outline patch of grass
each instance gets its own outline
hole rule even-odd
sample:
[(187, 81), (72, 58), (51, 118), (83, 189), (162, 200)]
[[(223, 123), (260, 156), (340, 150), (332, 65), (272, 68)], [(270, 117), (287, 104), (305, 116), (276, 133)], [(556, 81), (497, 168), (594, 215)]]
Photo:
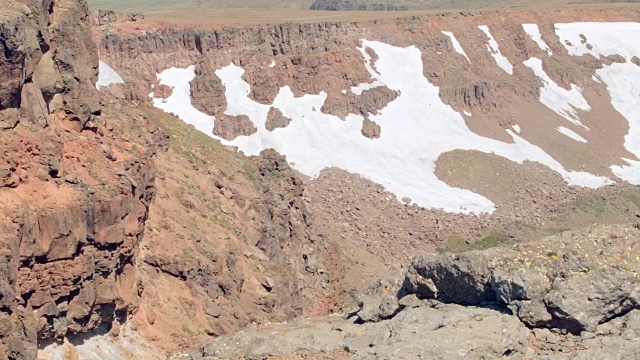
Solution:
[(200, 166), (209, 165), (213, 165), (223, 177), (232, 180), (237, 181), (236, 174), (242, 174), (251, 184), (255, 184), (255, 170), (253, 170), (250, 160), (243, 156), (227, 149), (218, 141), (197, 130), (192, 126), (185, 123), (179, 119), (158, 109), (148, 106), (145, 110), (150, 118), (156, 119), (159, 127), (170, 136), (171, 149), (179, 155), (191, 163)]
[(187, 325), (183, 325), (182, 327), (182, 331), (190, 335), (190, 336), (194, 336), (195, 334)]
[(596, 216), (601, 215), (607, 211), (607, 204), (600, 199), (588, 197), (588, 198), (579, 199), (575, 202), (575, 206), (582, 211), (586, 213), (591, 214)]
[(458, 235), (454, 235), (447, 238), (444, 247), (436, 249), (438, 253), (460, 253), (475, 250), (482, 250), (499, 246), (509, 241), (508, 237), (502, 234), (496, 233), (492, 233), (473, 243), (468, 243), (466, 239)]
[(190, 151), (186, 149), (182, 148), (176, 150), (176, 152), (183, 156), (186, 160), (193, 164), (204, 164), (203, 160), (199, 158)]
[(282, 177), (282, 175), (280, 171), (274, 169), (269, 172), (269, 178), (273, 179), (277, 179), (281, 177)]
[(244, 164), (243, 167), (245, 175), (247, 179), (253, 182), (255, 182), (257, 178), (256, 177), (256, 169), (250, 164)]
[(622, 193), (623, 197), (630, 201), (637, 209), (640, 209), (640, 192), (632, 191), (627, 191)]
[(469, 249), (469, 246), (466, 241), (463, 237), (455, 235), (448, 237), (443, 248), (437, 248), (437, 253), (447, 253), (445, 252), (458, 253), (470, 250)]
[(481, 250), (489, 248), (496, 247), (509, 241), (509, 238), (503, 234), (493, 233), (476, 242), (471, 245), (471, 250)]

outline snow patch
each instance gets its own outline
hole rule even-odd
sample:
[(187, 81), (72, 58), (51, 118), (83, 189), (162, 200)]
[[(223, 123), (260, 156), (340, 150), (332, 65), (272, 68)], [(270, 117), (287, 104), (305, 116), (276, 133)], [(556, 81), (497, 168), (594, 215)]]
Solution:
[(512, 127), (515, 132), (519, 134), (520, 132), (521, 134), (521, 130), (520, 126), (516, 124), (517, 125), (513, 125)]
[(472, 115), (473, 114), (467, 111), (468, 110), (463, 110), (463, 113), (467, 116), (471, 117)]
[(487, 46), (487, 48), (496, 61), (497, 65), (509, 74), (513, 75), (513, 66), (506, 57), (502, 55), (499, 49), (499, 45), (490, 32), (488, 26), (484, 25), (481, 25), (477, 27), (486, 34), (489, 39)]
[(582, 137), (573, 131), (565, 127), (561, 126), (555, 129), (557, 130), (557, 131), (565, 135), (574, 140), (579, 141), (577, 142), (587, 143), (587, 140)]
[[(191, 90), (190, 83), (195, 77), (195, 65), (183, 69), (177, 68), (170, 68), (157, 75), (160, 84), (172, 88), (172, 95), (166, 99), (156, 98), (154, 92), (150, 93), (154, 106), (176, 116), (193, 125), (198, 130), (208, 135), (212, 135), (214, 124), (214, 117), (201, 112), (194, 107), (191, 102)], [(224, 142), (227, 140), (220, 139)]]
[(542, 61), (537, 58), (531, 58), (523, 62), (524, 65), (532, 69), (535, 75), (543, 82), (543, 86), (540, 90), (540, 102), (558, 114), (572, 123), (580, 126), (588, 130), (590, 129), (582, 124), (577, 115), (576, 109), (590, 112), (591, 108), (582, 94), (582, 89), (571, 83), (571, 90), (567, 90), (561, 87), (550, 78), (542, 68)]
[(341, 93), (343, 94), (347, 94), (347, 90), (342, 90)]
[[(375, 41), (363, 40), (361, 50), (365, 64), (375, 84), (398, 92), (399, 96), (370, 119), (382, 127), (381, 137), (374, 140), (361, 136), (363, 117), (349, 113), (344, 121), (336, 117), (319, 111), (327, 97), (326, 93), (296, 97), (288, 86), (282, 87), (272, 105), (259, 104), (249, 98), (249, 85), (242, 79), (243, 69), (232, 64), (215, 72), (225, 86), (229, 115), (248, 115), (258, 131), (250, 136), (241, 136), (228, 143), (236, 146), (247, 155), (257, 155), (264, 149), (273, 148), (285, 156), (296, 169), (311, 177), (317, 177), (323, 169), (335, 167), (360, 175), (383, 186), (398, 199), (407, 197), (420, 206), (458, 213), (492, 213), (496, 207), (490, 200), (469, 190), (452, 187), (435, 176), (435, 165), (440, 155), (455, 150), (475, 150), (504, 157), (518, 163), (537, 161), (556, 171), (571, 185), (597, 187), (612, 183), (609, 179), (582, 172), (566, 171), (561, 164), (541, 149), (509, 130), (514, 143), (507, 143), (478, 135), (468, 128), (462, 115), (441, 101), (438, 87), (430, 83), (424, 75), (421, 50), (413, 46), (402, 48)], [(186, 96), (190, 91), (189, 82), (194, 78), (194, 67), (183, 69), (170, 69), (158, 75), (162, 82), (170, 83), (174, 91), (168, 99), (154, 99), (154, 105), (176, 113), (183, 120), (205, 130), (208, 135), (217, 138), (210, 131), (212, 118), (194, 109)], [(288, 126), (275, 132), (266, 131), (265, 124), (270, 106), (277, 108), (292, 121)], [(378, 55), (374, 70), (371, 59), (366, 52), (367, 47)]]
[[(640, 23), (622, 22), (611, 23), (607, 22), (580, 22), (576, 23), (563, 23), (555, 24), (556, 33), (570, 55), (578, 56), (588, 54), (590, 54), (596, 57), (614, 55), (620, 55), (629, 60), (634, 56), (640, 56)], [(581, 38), (581, 35), (585, 37), (586, 41)]]
[(471, 63), (467, 55), (462, 47), (452, 32), (444, 31), (442, 31), (443, 34), (449, 37), (451, 41), (455, 51), (466, 58), (469, 63)]
[[(640, 159), (640, 104), (638, 100), (640, 96), (640, 68), (629, 61), (635, 56), (640, 56), (640, 23), (605, 23), (593, 22), (585, 23), (555, 24), (556, 33), (570, 55), (579, 56), (589, 54), (597, 57), (617, 54), (622, 56), (628, 61), (624, 63), (613, 63), (598, 69), (593, 79), (597, 78), (605, 84), (611, 97), (611, 105), (629, 122), (629, 130), (624, 139), (624, 146), (631, 153)], [(635, 185), (640, 185), (640, 161), (622, 158), (628, 165), (612, 165), (610, 168), (615, 175), (624, 180)], [(585, 42), (582, 37), (586, 38)]]
[(351, 87), (351, 92), (357, 95), (361, 95), (364, 91), (374, 89), (383, 86), (383, 84), (377, 81), (375, 81), (371, 83), (363, 83), (356, 86)]
[[(629, 130), (624, 139), (624, 147), (635, 156), (640, 158), (640, 102), (637, 100), (640, 99), (640, 67), (630, 62), (626, 63), (615, 63), (598, 70), (597, 75), (606, 85), (611, 98), (612, 106), (621, 114), (626, 118), (629, 123)], [(627, 166), (611, 166), (611, 169), (614, 174), (624, 180), (635, 185), (640, 185), (640, 162), (634, 160), (624, 159), (629, 165)], [(640, 38), (640, 33), (636, 34)]]
[(538, 46), (541, 50), (546, 51), (549, 56), (552, 56), (552, 51), (546, 42), (543, 40), (537, 24), (523, 24), (523, 29), (528, 35)]
[(99, 73), (98, 80), (96, 84), (96, 87), (99, 91), (102, 87), (106, 87), (113, 84), (124, 84), (124, 81), (119, 74), (115, 72), (116, 71), (103, 61), (99, 61)]
[(276, 63), (274, 59), (270, 64), (269, 66), (270, 68), (274, 68), (276, 65)]

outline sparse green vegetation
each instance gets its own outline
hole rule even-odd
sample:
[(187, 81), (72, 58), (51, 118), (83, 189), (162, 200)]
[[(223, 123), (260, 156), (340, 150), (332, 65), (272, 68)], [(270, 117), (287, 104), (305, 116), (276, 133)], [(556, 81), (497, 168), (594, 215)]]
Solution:
[(269, 178), (273, 179), (277, 179), (281, 177), (282, 175), (280, 171), (278, 170), (271, 170), (269, 173)]
[(627, 191), (623, 193), (623, 196), (627, 199), (638, 209), (640, 209), (640, 192), (632, 191)]
[(461, 236), (454, 235), (447, 238), (445, 246), (436, 250), (440, 253), (444, 253), (449, 252), (454, 253), (458, 253), (475, 250), (481, 250), (489, 248), (496, 247), (509, 241), (508, 237), (502, 234), (496, 233), (492, 233), (480, 240), (473, 242), (469, 242)]
[(183, 324), (182, 331), (184, 332), (190, 335), (190, 336), (194, 336), (196, 335), (188, 326), (184, 325)]
[(219, 142), (204, 134), (173, 116), (158, 109), (150, 107), (146, 109), (150, 116), (156, 119), (160, 128), (170, 136), (170, 141), (172, 149), (191, 163), (195, 165), (202, 166), (212, 163), (224, 178), (235, 179), (236, 174), (242, 174), (252, 185), (255, 180), (255, 171), (249, 161), (241, 155), (228, 150)]

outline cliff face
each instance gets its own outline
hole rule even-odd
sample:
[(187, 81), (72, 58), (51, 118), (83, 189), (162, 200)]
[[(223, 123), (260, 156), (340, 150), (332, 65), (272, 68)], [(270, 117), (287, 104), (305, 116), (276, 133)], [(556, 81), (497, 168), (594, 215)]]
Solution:
[[(631, 199), (638, 190), (612, 174), (612, 169), (635, 157), (624, 145), (632, 119), (625, 118), (612, 104), (608, 87), (595, 75), (608, 66), (636, 61), (623, 56), (571, 55), (569, 47), (598, 40), (593, 34), (570, 45), (556, 31), (556, 24), (583, 22), (624, 22), (637, 20), (638, 8), (531, 10), (456, 13), (366, 22), (291, 24), (221, 28), (215, 25), (193, 28), (183, 23), (162, 24), (146, 19), (100, 18), (98, 42), (100, 58), (118, 70), (127, 83), (126, 97), (148, 104), (151, 91), (156, 105), (174, 111), (166, 102), (183, 87), (163, 84), (157, 75), (173, 67), (183, 69), (182, 77), (194, 76), (183, 93), (204, 116), (199, 124), (191, 118), (183, 118), (209, 134), (220, 134), (247, 153), (259, 153), (253, 146), (277, 147), (299, 171), (319, 177), (305, 188), (311, 233), (342, 247), (356, 269), (345, 273), (382, 276), (417, 252), (470, 248), (474, 242), (487, 245), (514, 239), (536, 239), (566, 229), (582, 227), (594, 222), (612, 223), (633, 220), (637, 205)], [(470, 193), (443, 194), (453, 188), (469, 190), (496, 205), (490, 211), (477, 216), (455, 214), (478, 204), (475, 200), (447, 207), (447, 211), (428, 209), (436, 199), (446, 206)], [(560, 96), (579, 92), (585, 103), (567, 104), (565, 112), (541, 102), (552, 86)], [(567, 183), (567, 177), (578, 174), (617, 184), (594, 189)], [(473, 149), (477, 140), (519, 150)], [(431, 181), (439, 185), (419, 204), (416, 195), (431, 187)], [(545, 45), (540, 45), (524, 24), (534, 24)], [(411, 118), (405, 128), (416, 129), (400, 135), (396, 123)], [(545, 158), (518, 158), (522, 152), (546, 153)], [(390, 201), (389, 183), (400, 181), (394, 194), (399, 201)], [(413, 73), (403, 79), (404, 89), (395, 78), (408, 68)], [(349, 275), (354, 287), (363, 286), (361, 275)], [(424, 185), (409, 196), (397, 195), (409, 187)], [(415, 162), (389, 165), (417, 153)], [(455, 129), (465, 129), (464, 140), (454, 139)], [(372, 156), (388, 145), (388, 157)], [(441, 147), (447, 149), (435, 156), (430, 152)], [(415, 63), (400, 61), (411, 56)], [(566, 135), (569, 128), (579, 137)]]
[(118, 118), (111, 113), (100, 116), (100, 95), (96, 89), (98, 61), (95, 44), (90, 37), (88, 10), (85, 1), (2, 1), (0, 20), (0, 100), (0, 215), (0, 269), (0, 359), (34, 359), (39, 345), (72, 334), (87, 333), (105, 325), (108, 329), (117, 317), (121, 322), (135, 305), (137, 293), (133, 263), (153, 196), (154, 169), (151, 158), (156, 151), (147, 127), (132, 133), (128, 139), (121, 137), (121, 130), (131, 119)]
[(97, 75), (97, 57), (95, 44), (88, 35), (90, 32), (88, 12), (86, 2), (68, 1), (57, 2), (49, 1), (7, 1), (2, 2), (3, 8), (8, 10), (3, 14), (3, 55), (0, 61), (3, 73), (9, 75), (1, 80), (2, 101), (0, 108), (6, 121), (18, 118), (14, 110), (19, 108), (21, 117), (27, 121), (41, 125), (48, 124), (47, 114), (54, 114), (59, 119), (70, 122), (78, 131), (88, 121), (91, 115), (99, 111), (96, 91), (94, 86)]

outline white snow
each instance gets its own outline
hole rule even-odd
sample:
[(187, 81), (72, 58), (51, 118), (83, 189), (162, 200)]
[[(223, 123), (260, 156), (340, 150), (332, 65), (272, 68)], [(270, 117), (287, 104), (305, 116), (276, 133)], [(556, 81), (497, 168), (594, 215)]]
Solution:
[(490, 32), (488, 26), (484, 25), (481, 25), (477, 27), (484, 32), (488, 36), (489, 40), (488, 44), (486, 45), (488, 50), (494, 58), (498, 66), (502, 69), (509, 74), (513, 75), (513, 66), (505, 56), (501, 54), (498, 43), (494, 38)]
[(582, 89), (571, 83), (571, 90), (567, 90), (561, 87), (550, 78), (542, 68), (542, 61), (537, 58), (531, 58), (523, 62), (524, 65), (532, 69), (536, 76), (542, 81), (543, 85), (540, 91), (540, 102), (567, 120), (588, 130), (590, 129), (582, 124), (577, 115), (576, 108), (587, 112), (592, 109), (582, 94)]
[(341, 93), (343, 94), (347, 94), (347, 90), (342, 90)]
[(565, 127), (561, 126), (555, 129), (557, 130), (557, 131), (565, 135), (574, 140), (579, 141), (577, 142), (587, 143), (587, 140), (583, 138), (583, 137), (571, 130)]
[[(625, 63), (614, 63), (608, 66), (605, 66), (597, 71), (598, 76), (606, 85), (611, 98), (611, 102), (614, 108), (628, 120), (629, 124), (629, 130), (624, 139), (624, 145), (627, 150), (637, 157), (640, 157), (640, 100), (640, 86), (640, 67), (630, 62)], [(623, 158), (630, 165), (626, 166), (611, 166), (612, 172), (622, 179), (636, 185), (640, 185), (640, 162)], [(640, 32), (634, 35), (640, 37)]]
[(469, 63), (471, 63), (467, 55), (455, 36), (452, 32), (444, 31), (442, 31), (443, 34), (449, 37), (451, 41), (455, 51), (466, 58)]
[[(306, 95), (296, 98), (289, 87), (281, 88), (272, 105), (293, 121), (286, 127), (270, 133), (264, 128), (270, 105), (259, 104), (248, 97), (250, 87), (242, 78), (244, 70), (232, 64), (216, 71), (225, 87), (229, 115), (248, 115), (258, 131), (250, 136), (240, 136), (230, 143), (248, 155), (256, 155), (265, 148), (272, 148), (285, 155), (298, 171), (313, 177), (317, 177), (324, 168), (335, 167), (360, 175), (382, 185), (399, 199), (409, 196), (413, 203), (429, 208), (438, 208), (457, 213), (478, 213), (495, 211), (494, 204), (488, 199), (469, 190), (452, 187), (435, 176), (435, 165), (440, 155), (453, 150), (475, 150), (498, 155), (519, 163), (527, 160), (539, 162), (558, 172), (571, 185), (597, 187), (612, 183), (609, 179), (582, 172), (566, 171), (562, 165), (541, 149), (507, 129), (514, 143), (507, 143), (478, 135), (467, 127), (462, 115), (443, 103), (439, 96), (439, 88), (430, 83), (424, 75), (421, 51), (415, 47), (400, 48), (379, 42), (363, 40), (362, 53), (373, 83), (398, 92), (399, 96), (377, 114), (369, 117), (382, 128), (380, 139), (369, 139), (361, 135), (363, 117), (351, 114), (343, 120), (319, 111), (327, 96), (325, 92), (315, 95)], [(154, 98), (154, 105), (175, 113), (183, 120), (196, 126), (215, 138), (211, 131), (212, 118), (194, 110), (185, 94), (189, 93), (189, 82), (194, 78), (194, 67), (180, 70), (172, 68), (158, 75), (162, 82), (171, 83), (174, 93), (164, 101)], [(366, 52), (367, 47), (378, 55), (374, 70), (370, 58)]]
[(514, 125), (512, 126), (513, 130), (517, 132), (518, 134), (521, 133), (521, 129), (519, 125), (515, 124), (517, 125)]
[(541, 50), (546, 51), (549, 56), (553, 55), (552, 51), (546, 42), (543, 40), (537, 24), (522, 24), (524, 30), (532, 40), (534, 40)]
[(270, 68), (274, 68), (276, 65), (276, 63), (274, 59), (270, 64), (269, 66)]
[[(168, 99), (156, 98), (154, 92), (149, 95), (152, 99), (154, 106), (174, 115), (193, 125), (198, 130), (208, 135), (212, 134), (214, 123), (214, 118), (197, 110), (191, 103), (191, 90), (190, 83), (195, 77), (195, 65), (184, 69), (174, 68), (167, 69), (157, 76), (160, 84), (168, 86), (172, 89), (172, 94)], [(220, 139), (224, 142), (226, 140)]]
[(98, 90), (103, 87), (106, 87), (112, 84), (124, 84), (124, 81), (119, 74), (116, 73), (109, 65), (102, 61), (99, 61), (99, 73), (98, 80), (96, 84), (96, 87)]
[(364, 91), (373, 89), (378, 87), (383, 86), (383, 84), (377, 81), (375, 81), (371, 83), (362, 83), (356, 86), (351, 87), (352, 94), (353, 93), (357, 95), (361, 95)]
[[(632, 56), (640, 56), (640, 23), (586, 23), (555, 24), (556, 33), (570, 54), (576, 56), (590, 54), (596, 57), (618, 54), (624, 57), (628, 61), (624, 63), (614, 63), (607, 65), (596, 71), (596, 77), (607, 86), (613, 107), (629, 121), (629, 131), (624, 139), (624, 147), (636, 157), (640, 157), (640, 93), (640, 67), (630, 62)], [(615, 165), (610, 167), (615, 175), (628, 182), (640, 186), (640, 162), (636, 160), (623, 158), (628, 165), (619, 166)], [(585, 42), (580, 38), (581, 34), (586, 38)]]
[(601, 82), (597, 75), (593, 75), (591, 78), (594, 82), (598, 83), (602, 83)]
[[(576, 56), (590, 54), (596, 57), (619, 54), (629, 61), (634, 56), (640, 56), (640, 23), (621, 22), (613, 23), (583, 22), (581, 23), (563, 23), (555, 24), (556, 33), (570, 54)], [(581, 39), (580, 34), (586, 38), (586, 43)]]
[(463, 110), (463, 112), (465, 115), (470, 117), (471, 115), (472, 117), (472, 113), (468, 112), (467, 110)]

